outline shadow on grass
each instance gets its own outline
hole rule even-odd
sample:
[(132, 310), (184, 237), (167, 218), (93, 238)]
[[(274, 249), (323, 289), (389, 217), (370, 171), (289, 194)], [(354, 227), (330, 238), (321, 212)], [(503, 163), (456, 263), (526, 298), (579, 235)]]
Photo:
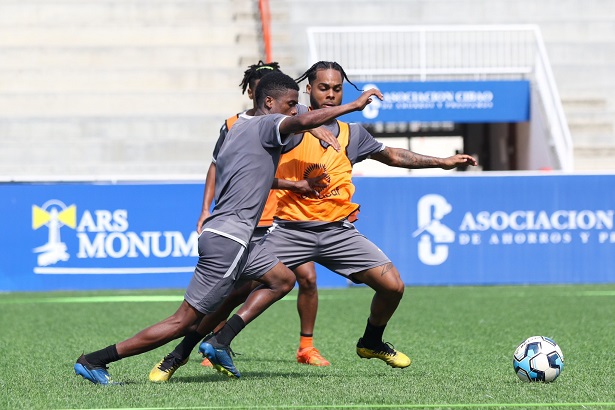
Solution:
[[(196, 383), (224, 382), (228, 381), (233, 382), (240, 382), (241, 380), (248, 379), (252, 380), (257, 379), (263, 379), (275, 377), (296, 378), (300, 378), (305, 376), (296, 373), (288, 372), (260, 372), (262, 371), (252, 372), (249, 371), (240, 373), (242, 374), (240, 379), (231, 378), (220, 374), (220, 375), (213, 374), (213, 375), (174, 377), (169, 382)], [(322, 375), (324, 378), (326, 375)]]
[[(354, 376), (347, 373), (333, 374), (329, 371), (324, 370), (328, 368), (324, 368), (322, 373), (309, 372), (302, 372), (301, 369), (309, 367), (303, 365), (297, 364), (297, 366), (290, 371), (271, 370), (269, 371), (253, 371), (247, 370), (243, 372), (240, 368), (241, 378), (237, 379), (228, 377), (224, 375), (215, 373), (213, 370), (209, 373), (198, 376), (175, 376), (169, 382), (200, 383), (234, 381), (262, 379), (280, 378), (301, 379), (311, 379), (326, 378), (331, 381), (338, 378), (341, 381), (347, 381)], [(380, 377), (384, 378), (394, 376), (390, 373), (397, 370), (385, 368), (370, 372), (371, 377)], [(365, 376), (363, 372), (356, 372), (356, 378), (364, 378)]]

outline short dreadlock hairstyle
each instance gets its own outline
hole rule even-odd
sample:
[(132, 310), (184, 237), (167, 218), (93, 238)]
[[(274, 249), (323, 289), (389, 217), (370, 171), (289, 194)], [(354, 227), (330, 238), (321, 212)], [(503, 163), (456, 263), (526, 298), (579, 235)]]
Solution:
[(261, 107), (267, 96), (277, 98), (290, 90), (299, 91), (299, 87), (295, 81), (289, 76), (280, 72), (273, 72), (261, 79), (255, 92), (255, 100), (258, 107)]
[(347, 75), (341, 65), (336, 62), (326, 61), (318, 61), (311, 66), (307, 71), (295, 80), (298, 83), (306, 79), (311, 83), (316, 79), (317, 72), (320, 70), (324, 70), (331, 69), (338, 71), (346, 81), (359, 91), (363, 91), (358, 88), (354, 83), (350, 81)]
[(243, 79), (239, 86), (242, 88), (242, 94), (244, 94), (248, 87), (254, 90), (256, 81), (259, 80), (266, 75), (273, 72), (281, 72), (278, 62), (265, 63), (260, 59), (257, 64), (250, 65), (244, 73)]

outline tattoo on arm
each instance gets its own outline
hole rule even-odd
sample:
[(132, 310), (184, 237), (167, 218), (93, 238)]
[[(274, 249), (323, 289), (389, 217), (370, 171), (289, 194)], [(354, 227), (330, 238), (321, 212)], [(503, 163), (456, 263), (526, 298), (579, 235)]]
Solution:
[(418, 154), (405, 149), (387, 147), (384, 150), (377, 154), (372, 156), (372, 158), (391, 166), (413, 169), (414, 168), (435, 168), (440, 166), (439, 158)]

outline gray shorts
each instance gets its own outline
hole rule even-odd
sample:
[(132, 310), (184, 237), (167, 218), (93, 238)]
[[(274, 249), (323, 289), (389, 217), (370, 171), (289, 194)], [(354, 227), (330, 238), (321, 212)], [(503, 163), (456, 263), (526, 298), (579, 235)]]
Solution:
[(271, 226), (259, 226), (257, 227), (256, 227), (251, 238), (251, 242), (259, 242), (268, 232), (270, 228), (271, 230)]
[[(215, 311), (232, 290), (236, 286), (245, 281), (258, 279), (278, 263), (278, 259), (270, 253), (259, 243), (251, 242), (247, 249), (239, 243), (226, 237), (205, 230), (199, 238), (199, 258), (195, 271), (186, 291), (184, 298), (190, 305), (203, 314), (207, 314)], [(251, 254), (258, 262), (249, 268), (246, 263)]]
[[(353, 280), (352, 275), (362, 271), (389, 263), (390, 259), (374, 244), (359, 232), (352, 223), (345, 221), (313, 226), (289, 223), (274, 224), (274, 226), (260, 243), (290, 269), (294, 269), (298, 266), (311, 261), (318, 263), (338, 274)], [(246, 264), (253, 263), (250, 255)]]

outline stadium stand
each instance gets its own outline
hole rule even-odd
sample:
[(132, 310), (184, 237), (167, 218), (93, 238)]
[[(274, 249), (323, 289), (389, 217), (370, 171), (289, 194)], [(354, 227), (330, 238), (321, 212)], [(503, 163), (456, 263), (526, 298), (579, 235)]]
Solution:
[(220, 0), (155, 1), (109, 0), (86, 2), (72, 0), (26, 1), (7, 1), (0, 4), (0, 162), (0, 174), (9, 178), (31, 178), (54, 176), (142, 175), (197, 174), (199, 178), (206, 172), (220, 124), (228, 115), (249, 105), (246, 97), (241, 95), (238, 85), (246, 66), (259, 59), (257, 8), (251, 2)]
[(609, 73), (615, 71), (615, 3), (608, 0), (579, 0), (563, 2), (551, 0), (537, 2), (530, 0), (507, 1), (463, 0), (419, 0), (415, 1), (395, 0), (384, 1), (358, 0), (352, 2), (315, 0), (308, 2), (298, 2), (290, 0), (270, 0), (272, 12), (273, 56), (284, 56), (285, 67), (295, 67), (298, 73), (308, 64), (307, 40), (302, 36), (297, 36), (298, 27), (321, 26), (332, 26), (416, 25), (537, 24), (542, 33), (571, 133), (574, 147), (574, 170), (581, 171), (613, 170), (615, 157), (615, 86), (610, 79)]
[[(20, 0), (0, 3), (0, 175), (3, 180), (66, 176), (72, 178), (112, 175), (123, 177), (185, 175), (204, 176), (221, 121), (230, 113), (246, 108), (249, 104), (236, 85), (246, 66), (263, 57), (257, 1), (239, 0), (103, 0), (92, 2), (73, 0)], [(574, 143), (575, 171), (613, 169), (615, 154), (615, 90), (609, 76), (615, 67), (615, 4), (609, 0), (540, 1), (466, 0), (338, 0), (301, 2), (289, 0), (270, 0), (272, 45), (272, 57), (291, 75), (299, 74), (309, 65), (306, 30), (311, 25), (324, 25), (537, 24), (542, 32)]]

